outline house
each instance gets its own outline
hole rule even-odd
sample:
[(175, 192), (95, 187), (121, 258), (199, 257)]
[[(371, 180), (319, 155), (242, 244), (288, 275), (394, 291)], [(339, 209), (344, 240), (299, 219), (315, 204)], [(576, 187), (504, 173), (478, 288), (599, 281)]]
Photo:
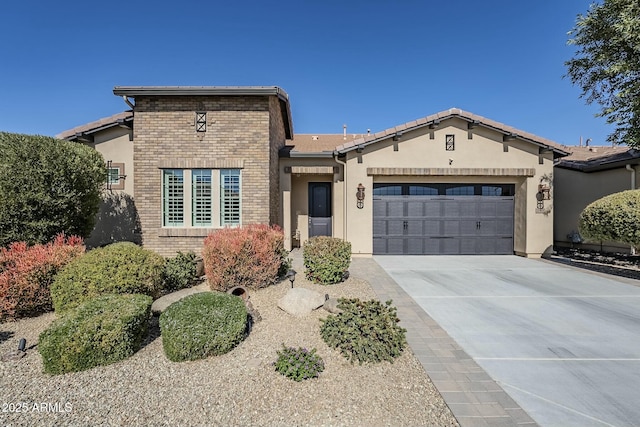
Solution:
[(104, 155), (110, 169), (112, 191), (129, 193), (137, 211), (136, 226), (142, 244), (167, 256), (183, 250), (199, 251), (206, 234), (223, 227), (254, 223), (278, 224), (284, 229), (286, 248), (301, 246), (308, 237), (325, 234), (351, 241), (353, 254), (516, 254), (535, 258), (551, 251), (553, 243), (553, 162), (568, 153), (560, 144), (468, 112), (454, 108), (373, 134), (294, 135), (288, 94), (279, 87), (114, 87), (114, 94), (122, 97), (133, 110), (62, 133), (58, 137), (90, 144)]
[(623, 251), (627, 253), (630, 249), (629, 245), (613, 242), (591, 242), (584, 239), (578, 232), (578, 223), (580, 214), (587, 205), (607, 195), (626, 190), (639, 188), (639, 178), (637, 173), (640, 162), (640, 151), (624, 146), (603, 147), (593, 146), (583, 146), (581, 147), (565, 147), (571, 154), (557, 162), (555, 169), (555, 201), (556, 213), (554, 219), (554, 244), (559, 247), (580, 247), (588, 249), (604, 250), (610, 252)]

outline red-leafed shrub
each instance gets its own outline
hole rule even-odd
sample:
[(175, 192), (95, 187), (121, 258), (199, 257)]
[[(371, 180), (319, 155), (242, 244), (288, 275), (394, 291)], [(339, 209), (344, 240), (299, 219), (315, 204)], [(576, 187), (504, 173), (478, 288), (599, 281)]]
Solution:
[(0, 248), (0, 319), (24, 317), (36, 315), (52, 310), (52, 304), (50, 292), (50, 286), (57, 272), (70, 261), (84, 253), (85, 249), (82, 239), (76, 236), (66, 237), (61, 234), (56, 237), (52, 243), (29, 246), (26, 242), (17, 242), (10, 244), (8, 248)]
[(212, 290), (226, 291), (236, 286), (241, 286), (253, 289), (257, 289), (274, 284), (280, 275), (284, 273), (289, 267), (288, 253), (284, 248), (284, 236), (282, 231), (278, 226), (258, 225), (249, 225), (244, 227), (223, 229), (211, 234), (205, 238), (203, 252), (204, 267), (208, 282)]

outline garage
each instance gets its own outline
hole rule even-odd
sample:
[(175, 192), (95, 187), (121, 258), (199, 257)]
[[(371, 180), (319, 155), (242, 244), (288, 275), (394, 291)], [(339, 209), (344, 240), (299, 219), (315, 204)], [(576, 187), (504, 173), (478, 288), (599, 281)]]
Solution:
[(373, 193), (373, 254), (393, 254), (422, 255), (455, 254), (514, 254), (514, 184), (421, 184), (375, 183)]

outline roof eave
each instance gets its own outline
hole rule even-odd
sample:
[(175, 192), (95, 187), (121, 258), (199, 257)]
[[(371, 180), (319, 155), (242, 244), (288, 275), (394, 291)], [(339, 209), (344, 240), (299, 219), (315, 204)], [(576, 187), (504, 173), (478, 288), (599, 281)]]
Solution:
[(115, 86), (113, 90), (114, 95), (134, 98), (137, 96), (276, 96), (279, 100), (285, 128), (285, 135), (287, 139), (293, 139), (293, 125), (288, 94), (281, 88), (277, 86)]

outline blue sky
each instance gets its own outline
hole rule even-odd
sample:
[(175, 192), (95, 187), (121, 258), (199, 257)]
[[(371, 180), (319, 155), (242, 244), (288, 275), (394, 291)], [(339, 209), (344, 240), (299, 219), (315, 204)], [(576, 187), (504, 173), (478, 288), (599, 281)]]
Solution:
[(460, 108), (567, 145), (577, 145), (581, 136), (592, 139), (594, 145), (607, 145), (606, 137), (614, 128), (595, 116), (598, 106), (587, 106), (565, 75), (564, 61), (570, 59), (575, 49), (565, 43), (578, 14), (587, 12), (590, 0), (523, 0), (393, 1), (372, 0), (276, 1), (165, 1), (118, 0), (107, 2), (60, 0), (10, 0), (2, 5), (0, 35), (0, 127), (2, 131), (50, 135), (125, 110), (128, 106), (111, 92), (115, 85), (277, 85), (289, 92), (295, 133), (341, 133), (345, 123), (349, 133), (375, 132), (450, 108)]

